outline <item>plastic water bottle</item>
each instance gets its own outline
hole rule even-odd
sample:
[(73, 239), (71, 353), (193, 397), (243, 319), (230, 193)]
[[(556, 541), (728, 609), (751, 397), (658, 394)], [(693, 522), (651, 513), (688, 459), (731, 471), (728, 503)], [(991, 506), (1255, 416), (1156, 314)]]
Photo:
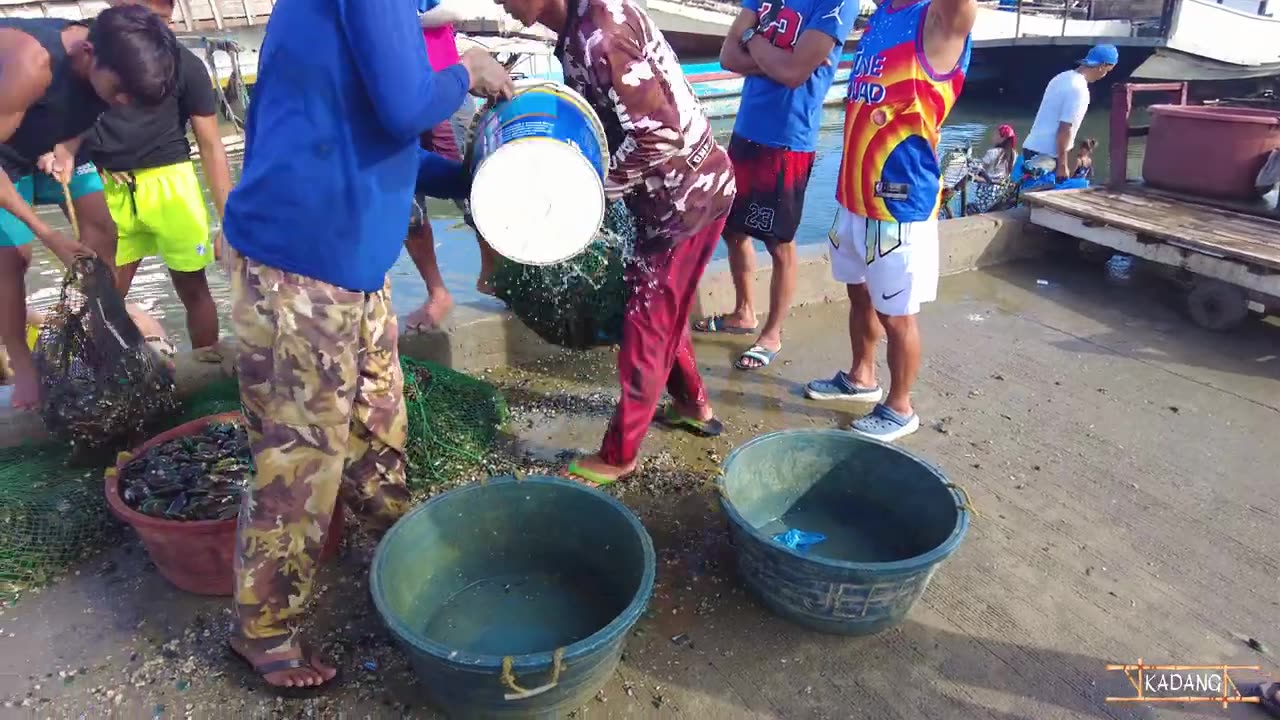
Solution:
[(1121, 253), (1116, 253), (1106, 262), (1106, 269), (1107, 279), (1112, 282), (1121, 284), (1129, 282), (1132, 278), (1134, 266), (1134, 257)]

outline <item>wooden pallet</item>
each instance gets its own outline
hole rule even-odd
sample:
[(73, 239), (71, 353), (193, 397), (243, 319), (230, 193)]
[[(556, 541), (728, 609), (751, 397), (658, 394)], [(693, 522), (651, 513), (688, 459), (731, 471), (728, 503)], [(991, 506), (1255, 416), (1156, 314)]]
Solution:
[(1032, 223), (1164, 265), (1177, 267), (1275, 298), (1280, 297), (1280, 221), (1190, 202), (1135, 186), (1117, 190), (1099, 187), (1082, 190), (1029, 193), (1021, 196), (1032, 208)]
[(1280, 271), (1280, 221), (1272, 220), (1214, 207), (1178, 200), (1166, 194), (1147, 191), (1138, 188), (1118, 190), (1103, 188), (1092, 188), (1084, 190), (1029, 193), (1022, 197), (1032, 206), (1056, 210), (1098, 224), (1130, 231), (1149, 241), (1155, 240), (1199, 251), (1209, 255), (1230, 258)]

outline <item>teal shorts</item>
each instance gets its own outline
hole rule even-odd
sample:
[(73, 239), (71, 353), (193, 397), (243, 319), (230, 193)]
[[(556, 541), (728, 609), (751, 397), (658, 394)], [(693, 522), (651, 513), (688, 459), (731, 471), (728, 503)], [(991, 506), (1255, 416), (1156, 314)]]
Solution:
[[(20, 196), (33, 207), (44, 205), (60, 205), (64, 200), (61, 184), (51, 176), (38, 172), (23, 177), (14, 183)], [(32, 230), (17, 217), (6, 211), (0, 209), (0, 247), (21, 247), (31, 242), (34, 237)], [(96, 167), (92, 162), (86, 162), (76, 167), (69, 188), (72, 200), (95, 193), (103, 192), (103, 184)]]

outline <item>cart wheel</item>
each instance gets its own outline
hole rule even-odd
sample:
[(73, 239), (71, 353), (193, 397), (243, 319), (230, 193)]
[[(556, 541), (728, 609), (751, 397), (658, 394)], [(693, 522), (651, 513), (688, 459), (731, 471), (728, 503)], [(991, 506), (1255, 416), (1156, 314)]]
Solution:
[(1193, 320), (1200, 327), (1216, 331), (1224, 331), (1234, 329), (1245, 321), (1249, 313), (1247, 296), (1240, 288), (1217, 280), (1197, 279), (1187, 296), (1187, 309)]

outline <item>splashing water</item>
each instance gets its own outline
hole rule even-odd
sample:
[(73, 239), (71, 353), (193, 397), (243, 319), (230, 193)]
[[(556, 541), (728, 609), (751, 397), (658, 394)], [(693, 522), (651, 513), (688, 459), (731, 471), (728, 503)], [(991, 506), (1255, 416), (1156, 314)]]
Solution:
[[(494, 294), (507, 304), (514, 314), (546, 341), (571, 349), (585, 349), (619, 342), (632, 286), (646, 295), (657, 285), (652, 279), (642, 285), (626, 280), (633, 273), (646, 277), (645, 257), (636, 251), (637, 234), (634, 219), (622, 201), (614, 201), (607, 206), (603, 222), (594, 239), (579, 255), (560, 263), (546, 266), (528, 266), (503, 258), (493, 277)], [(463, 124), (464, 145), (467, 149), (465, 163), (470, 167), (474, 160), (474, 137), (487, 111), (486, 105)], [(468, 203), (461, 203), (466, 222), (474, 228)]]
[(632, 217), (622, 201), (608, 206), (602, 229), (584, 251), (570, 260), (550, 266), (528, 266), (505, 260), (494, 275), (495, 293), (528, 326), (547, 342), (573, 349), (582, 349), (619, 342), (622, 324), (630, 296), (626, 275), (641, 268), (642, 258), (635, 250), (636, 231)]

